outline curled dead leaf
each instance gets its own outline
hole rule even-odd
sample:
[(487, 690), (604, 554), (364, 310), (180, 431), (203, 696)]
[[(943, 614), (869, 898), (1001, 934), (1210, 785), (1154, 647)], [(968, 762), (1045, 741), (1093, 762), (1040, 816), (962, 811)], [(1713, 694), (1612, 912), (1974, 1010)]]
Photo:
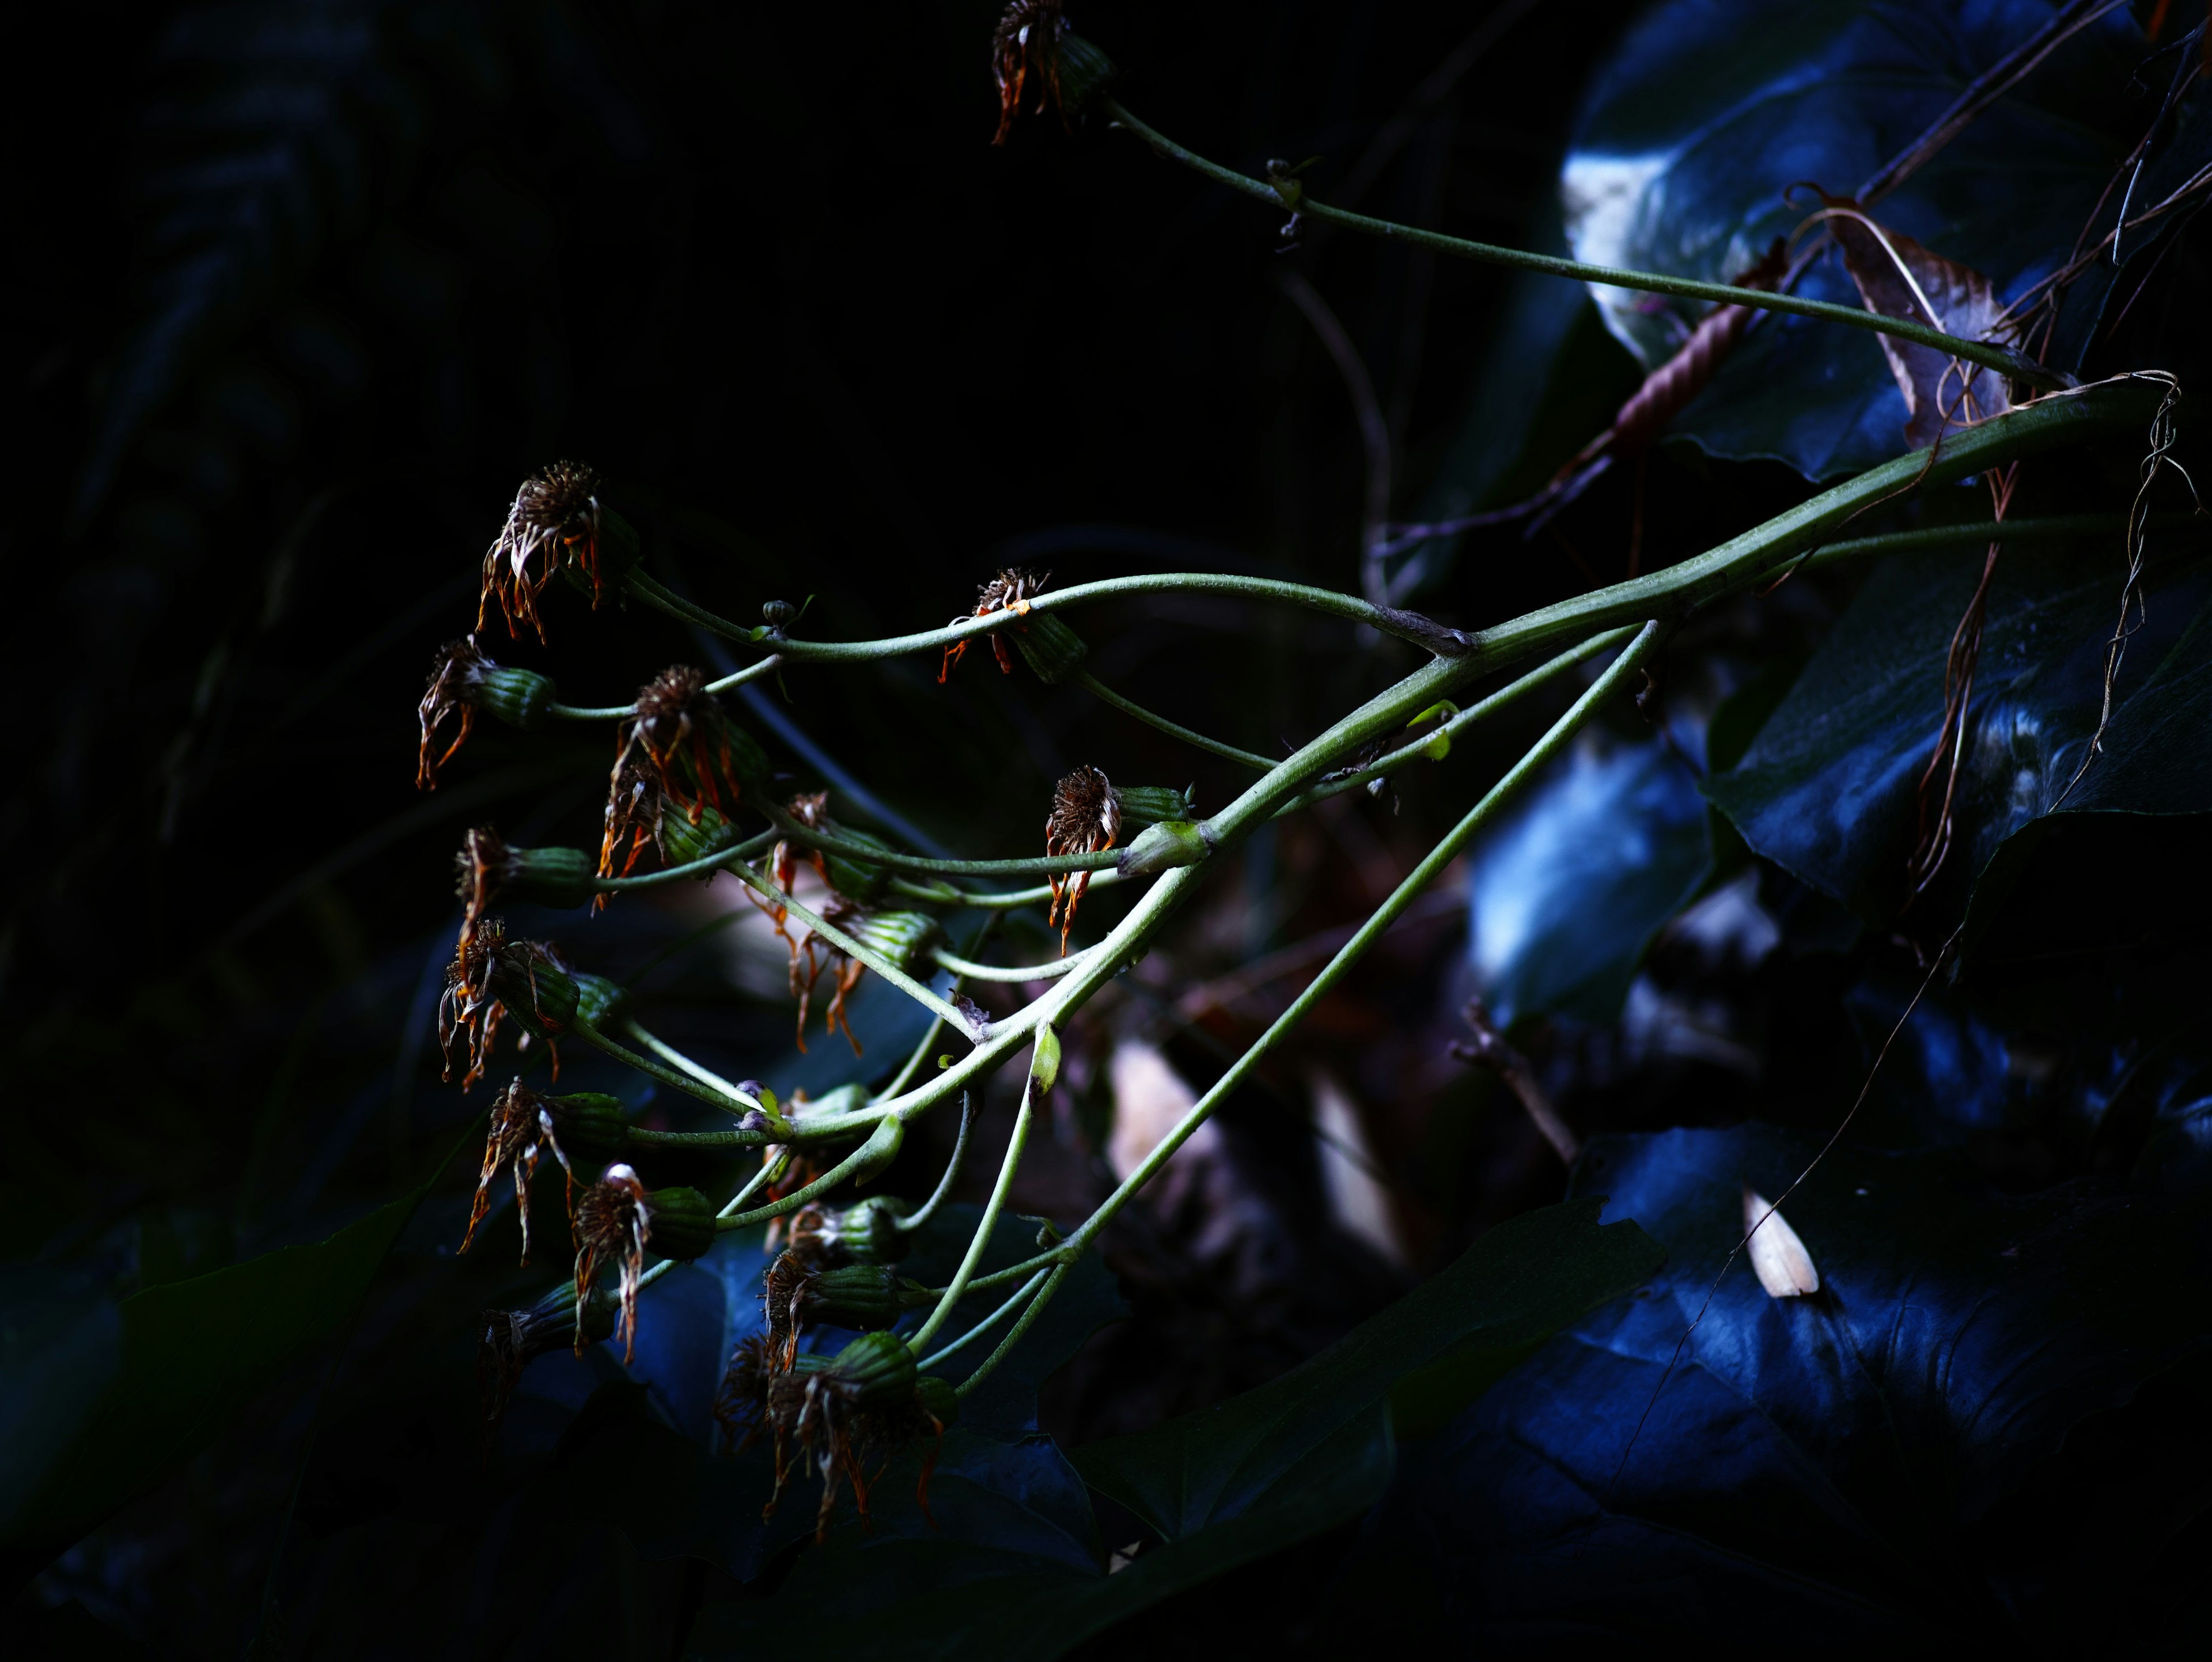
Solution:
[[(1913, 239), (1875, 222), (1854, 199), (1822, 193), (1826, 207), (1821, 216), (1869, 311), (1931, 326), (1969, 341), (1989, 338), (2002, 312), (1989, 279), (1972, 268), (1935, 253)], [(1909, 407), (1905, 437), (1914, 448), (1934, 444), (1942, 435), (2003, 413), (2011, 407), (2008, 385), (1999, 371), (1960, 361), (1940, 350), (1884, 335), (1876, 338)]]
[(1779, 1212), (1747, 1184), (1742, 1190), (1744, 1226), (1748, 1234), (1748, 1252), (1752, 1266), (1764, 1290), (1774, 1299), (1803, 1296), (1819, 1292), (1819, 1274), (1803, 1243)]

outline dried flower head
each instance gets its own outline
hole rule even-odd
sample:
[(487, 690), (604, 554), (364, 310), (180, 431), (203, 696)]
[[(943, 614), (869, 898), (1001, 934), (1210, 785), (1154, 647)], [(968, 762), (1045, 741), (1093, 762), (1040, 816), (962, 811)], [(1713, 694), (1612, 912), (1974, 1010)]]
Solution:
[(546, 942), (508, 941), (501, 921), (486, 918), (478, 924), (448, 968), (440, 1009), (440, 1040), (446, 1063), (443, 1078), (452, 1080), (453, 1039), (465, 1034), (468, 1066), (462, 1081), (465, 1091), (482, 1078), (502, 1017), (513, 1007), (527, 1029), (545, 1037), (551, 1056), (552, 1078), (558, 1080), (559, 1057), (554, 1037), (573, 1020), (577, 992), (564, 960)]
[(528, 621), (543, 643), (546, 636), (536, 600), (566, 557), (572, 557), (591, 583), (594, 609), (603, 601), (604, 587), (600, 561), (602, 534), (598, 475), (591, 467), (562, 460), (525, 481), (515, 496), (501, 533), (485, 555), (477, 627), (483, 630), (490, 601), (496, 595), (512, 636), (520, 637), (519, 621)]
[(568, 1097), (550, 1097), (532, 1090), (517, 1077), (493, 1103), (479, 1182), (461, 1251), (465, 1253), (490, 1206), (490, 1187), (502, 1170), (513, 1169), (522, 1236), (522, 1263), (527, 1265), (530, 1238), (530, 1188), (540, 1154), (550, 1151), (565, 1172), (565, 1208), (573, 1210), (577, 1165), (592, 1171), (622, 1149), (626, 1132), (621, 1104), (613, 1098), (591, 1093)]
[(773, 1513), (787, 1479), (793, 1443), (804, 1449), (817, 1468), (823, 1488), (817, 1519), (817, 1540), (823, 1539), (835, 1510), (840, 1479), (850, 1482), (861, 1520), (866, 1525), (871, 1480), (866, 1470), (871, 1457), (881, 1456), (877, 1476), (897, 1452), (927, 1437), (938, 1440), (923, 1462), (916, 1496), (927, 1516), (927, 1486), (945, 1429), (956, 1410), (953, 1393), (939, 1380), (916, 1379), (911, 1354), (894, 1335), (878, 1332), (859, 1339), (824, 1363), (796, 1366), (768, 1373), (763, 1415), (775, 1433), (776, 1485), (763, 1514)]
[(487, 1431), (495, 1429), (528, 1363), (560, 1348), (574, 1346), (580, 1330), (585, 1343), (604, 1340), (612, 1333), (615, 1312), (611, 1301), (594, 1290), (582, 1307), (575, 1304), (571, 1288), (563, 1288), (527, 1310), (482, 1312), (486, 1328), (479, 1348), (477, 1372)]
[[(1030, 612), (1030, 601), (1042, 592), (1050, 580), (1050, 572), (1036, 573), (1010, 568), (1002, 570), (979, 588), (977, 603), (969, 616), (980, 618), (1003, 612), (1023, 615)], [(938, 679), (941, 685), (954, 666), (963, 657), (970, 642), (963, 638), (946, 648)], [(991, 644), (1003, 673), (1012, 674), (1014, 653), (1000, 631), (991, 636)]]
[[(663, 829), (665, 803), (658, 770), (647, 757), (625, 754), (616, 768), (611, 781), (598, 873), (602, 879), (629, 875), (647, 845), (657, 845)], [(626, 837), (629, 843), (618, 871), (615, 861)], [(597, 904), (604, 906), (603, 895)]]
[(472, 828), (465, 834), (462, 847), (455, 857), (458, 897), (464, 902), (465, 916), (459, 939), (457, 961), (465, 962), (494, 898), (518, 874), (519, 863), (495, 829), (488, 825)]
[[(418, 755), (418, 789), (435, 789), (437, 770), (455, 754), (471, 734), (477, 709), (476, 696), (487, 673), (499, 667), (477, 648), (474, 634), (441, 647), (434, 656), (429, 682), (419, 706), (421, 736)], [(450, 717), (458, 716), (458, 727), (450, 743), (434, 762), (431, 755), (441, 729)]]
[(613, 781), (619, 786), (627, 765), (641, 757), (652, 768), (664, 797), (685, 809), (696, 826), (707, 803), (726, 814), (740, 800), (741, 788), (732, 756), (731, 730), (702, 670), (678, 665), (666, 670), (639, 691), (632, 715), (621, 724)]
[[(1103, 770), (1086, 764), (1059, 781), (1046, 825), (1046, 852), (1048, 856), (1093, 854), (1115, 847), (1121, 821), (1120, 798)], [(1081, 871), (1048, 880), (1054, 897), (1047, 923), (1061, 929), (1063, 957), (1078, 906), (1087, 892), (1091, 873)]]
[[(649, 1236), (646, 1188), (631, 1166), (620, 1163), (608, 1167), (601, 1180), (586, 1189), (575, 1205), (573, 1225), (576, 1235), (575, 1294), (580, 1309), (602, 1268), (610, 1262), (618, 1265), (619, 1313), (613, 1334), (623, 1341), (625, 1365), (634, 1359), (637, 1297), (643, 1272), (645, 1250)], [(586, 1340), (580, 1323), (574, 1348), (580, 1351)]]
[(769, 1334), (755, 1332), (739, 1340), (734, 1348), (712, 1412), (728, 1439), (740, 1450), (750, 1445), (765, 1423), (769, 1389), (774, 1379), (787, 1369), (781, 1352)]
[(1034, 80), (1036, 100), (1031, 113), (1042, 113), (1048, 102), (1061, 112), (1064, 124), (1087, 94), (1089, 82), (1103, 77), (1091, 73), (1079, 82), (1066, 74), (1071, 37), (1060, 0), (1014, 0), (1002, 14), (993, 37), (993, 66), (1001, 100), (1000, 122), (993, 143), (1003, 144), (1019, 111), (1024, 94)]

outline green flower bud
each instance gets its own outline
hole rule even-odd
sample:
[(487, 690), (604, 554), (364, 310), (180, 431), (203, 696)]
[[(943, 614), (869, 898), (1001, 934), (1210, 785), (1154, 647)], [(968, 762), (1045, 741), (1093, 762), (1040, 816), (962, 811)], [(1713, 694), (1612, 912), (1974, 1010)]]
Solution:
[(596, 1027), (601, 1026), (618, 1008), (627, 996), (626, 989), (609, 978), (587, 972), (571, 971), (577, 990), (575, 1017)]
[(672, 807), (664, 812), (659, 840), (664, 858), (672, 865), (688, 865), (734, 846), (740, 839), (737, 828), (713, 806), (702, 805), (699, 821), (695, 825), (683, 810)]
[(1190, 819), (1193, 807), (1189, 791), (1158, 787), (1118, 787), (1121, 816), (1124, 824), (1146, 825), (1164, 821), (1178, 821)]
[(848, 1177), (855, 1186), (863, 1186), (878, 1175), (896, 1160), (904, 1137), (904, 1123), (893, 1115), (879, 1120), (865, 1144), (860, 1148)]
[(603, 1093), (582, 1093), (566, 1096), (540, 1098), (538, 1105), (551, 1132), (556, 1153), (566, 1170), (588, 1177), (624, 1157), (629, 1143), (629, 1127), (624, 1107), (617, 1099)]
[(685, 1186), (649, 1191), (642, 1201), (647, 1246), (662, 1257), (688, 1263), (702, 1256), (713, 1246), (716, 1233), (714, 1208), (699, 1190)]
[(596, 866), (592, 857), (581, 849), (556, 847), (535, 849), (508, 849), (509, 863), (502, 886), (507, 894), (550, 907), (572, 908), (587, 905), (596, 891)]
[(518, 667), (492, 667), (483, 671), (471, 693), (469, 701), (506, 723), (526, 730), (537, 728), (556, 697), (553, 680), (537, 672)]
[[(890, 874), (886, 868), (830, 850), (823, 850), (827, 880), (832, 890), (854, 900), (867, 903), (878, 898), (888, 881)], [(839, 826), (836, 831), (841, 837), (891, 852), (893, 845), (868, 832)]]
[(1097, 46), (1069, 31), (1060, 36), (1057, 93), (1062, 111), (1070, 115), (1081, 113), (1095, 95), (1115, 79), (1119, 71), (1106, 53)]
[(917, 1378), (915, 1356), (902, 1340), (886, 1331), (863, 1334), (836, 1354), (827, 1373), (856, 1406), (889, 1404), (913, 1393)]
[(859, 1331), (888, 1329), (903, 1311), (927, 1300), (927, 1293), (916, 1282), (899, 1277), (886, 1265), (854, 1263), (826, 1269), (809, 1279), (804, 1285), (800, 1311), (805, 1320)]
[(637, 561), (640, 541), (635, 529), (615, 512), (602, 506), (596, 508), (597, 533), (594, 564), (575, 557), (563, 558), (559, 568), (566, 581), (579, 591), (592, 598), (595, 606), (605, 591), (611, 587), (618, 593), (625, 587), (626, 575)]
[(864, 913), (838, 920), (840, 927), (859, 942), (878, 953), (900, 970), (911, 972), (939, 934), (938, 920), (927, 914), (906, 910)]
[(957, 1422), (959, 1411), (959, 1398), (951, 1383), (936, 1376), (921, 1376), (916, 1379), (915, 1394), (917, 1406), (944, 1427), (949, 1428)]
[(1048, 685), (1060, 685), (1076, 673), (1087, 653), (1087, 646), (1072, 628), (1051, 612), (1032, 612), (1024, 623), (1014, 625), (1011, 630), (1015, 647), (1029, 667)]
[(893, 1263), (905, 1257), (912, 1243), (896, 1221), (908, 1211), (908, 1202), (892, 1196), (877, 1196), (828, 1216), (821, 1231), (823, 1242), (848, 1261), (867, 1264)]

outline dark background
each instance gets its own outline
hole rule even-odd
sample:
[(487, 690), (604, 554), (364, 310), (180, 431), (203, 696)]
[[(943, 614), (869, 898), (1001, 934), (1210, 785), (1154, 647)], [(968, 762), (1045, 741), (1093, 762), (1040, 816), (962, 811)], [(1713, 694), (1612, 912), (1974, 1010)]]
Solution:
[[(1354, 589), (1364, 463), (1341, 378), (1281, 283), (1297, 272), (1331, 304), (1371, 371), (1391, 431), (1398, 514), (1418, 515), (1461, 444), (1509, 291), (1498, 271), (1337, 236), (1280, 253), (1282, 216), (1214, 189), (1098, 122), (1023, 121), (1000, 149), (986, 47), (996, 7), (355, 3), (74, 8), (52, 12), (13, 125), (4, 364), (15, 416), (0, 518), (13, 688), (0, 952), (1, 1189), (17, 1255), (121, 1292), (322, 1237), (434, 1168), (477, 1109), (438, 1082), (431, 1012), (455, 916), (447, 868), (462, 830), (490, 820), (517, 842), (594, 844), (606, 734), (480, 728), (430, 797), (413, 790), (414, 715), (431, 648), (470, 627), (478, 562), (521, 478), (558, 456), (596, 466), (657, 574), (731, 618), (811, 596), (808, 632), (854, 639), (940, 624), (1010, 558), (1048, 567), (1060, 584), (1133, 570), (1226, 569)], [(1497, 1218), (1558, 1196), (1562, 1169), (1502, 1096), (1449, 1059), (1468, 982), (1455, 913), (1406, 929), (1227, 1114), (1221, 1172), (1179, 1213), (1133, 1212), (1111, 1256), (1134, 1310), (1047, 1391), (1045, 1425), (1067, 1440), (1134, 1428), (1261, 1381), (1322, 1346)], [(1129, 107), (1204, 155), (1254, 174), (1284, 156), (1328, 199), (1486, 240), (1550, 247), (1558, 166), (1583, 78), (1632, 11), (1627, 4), (1529, 7), (1462, 82), (1426, 107), (1408, 98), (1485, 9), (1337, 1), (1196, 6), (1091, 0), (1073, 21), (1120, 63)], [(316, 1545), (412, 1488), (452, 1497), (429, 1553), (473, 1551), (465, 1398), (473, 1311), (538, 1288), (483, 1261), (373, 1311), (334, 1367), (327, 1350), (272, 1391), (262, 1414), (40, 1584), (166, 1654), (232, 1653), (258, 1634), (280, 1537), (293, 1583), (327, 1573)], [(788, 712), (811, 747), (768, 739), (796, 789), (848, 769), (915, 831), (973, 856), (1032, 853), (1053, 779), (1078, 762), (1225, 801), (1240, 774), (974, 654), (942, 689), (923, 660), (788, 677)], [(1279, 752), (1412, 666), (1396, 647), (1304, 617), (1189, 601), (1084, 614), (1101, 678), (1168, 715), (1251, 750)], [(1164, 955), (1195, 978), (1358, 921), (1566, 695), (1469, 744), (1473, 763), (1255, 843)], [(1282, 1001), (1209, 1008), (1178, 1025), (1130, 994), (1071, 1038), (1073, 1096), (1018, 1198), (1028, 1209), (1079, 1218), (1103, 1191), (1098, 1092), (1114, 1039), (1141, 1031), (1200, 1081)], [(1474, 627), (1622, 575), (1628, 487), (1616, 474), (1538, 540), (1477, 535), (1413, 604)], [(1600, 1037), (1561, 1039), (1567, 1102), (1582, 1129), (1726, 1122), (1752, 1105), (1742, 1069), (1698, 1060), (1620, 1061)], [(1858, 1037), (1836, 997), (1855, 970), (1827, 959), (1736, 995), (1785, 1013), (1759, 1100), (1768, 1117), (1826, 1125), (1856, 1081)], [(701, 643), (652, 611), (601, 612), (555, 597), (550, 646), (487, 636), (494, 656), (549, 672), (569, 703), (611, 704)], [(1806, 487), (1780, 466), (1662, 457), (1650, 469), (1642, 563), (1664, 565), (1799, 499)], [(1330, 1222), (1296, 1083), (1316, 1065), (1352, 1081), (1408, 1250), (1389, 1263)], [(679, 950), (653, 982), (657, 1026), (739, 1078), (787, 1062), (788, 1009)], [(1629, 357), (1596, 332), (1509, 484), (1537, 484), (1637, 383)], [(641, 973), (690, 928), (675, 912), (618, 905), (603, 917), (526, 917), (593, 971)], [(1817, 636), (1856, 579), (1821, 575), (1710, 627), (1785, 653)], [(485, 1632), (484, 1600), (549, 1601), (568, 1561), (548, 1553), (522, 1580), (455, 1577), (451, 1634)], [(619, 1547), (613, 1574), (653, 1634), (705, 1595)], [(447, 1169), (418, 1231), (457, 1239), (468, 1152)], [(1339, 189), (1397, 117), (1411, 127), (1356, 204)], [(2049, 1176), (2042, 1153), (1984, 1150), (2000, 1183)], [(914, 1147), (890, 1182), (927, 1185), (943, 1139)], [(888, 1038), (845, 1072), (879, 1079), (905, 1048)]]

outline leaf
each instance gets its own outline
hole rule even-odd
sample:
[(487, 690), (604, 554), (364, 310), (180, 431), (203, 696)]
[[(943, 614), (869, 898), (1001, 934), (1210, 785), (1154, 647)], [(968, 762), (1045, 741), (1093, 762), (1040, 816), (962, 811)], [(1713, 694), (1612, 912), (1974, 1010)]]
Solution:
[[(1853, 189), (1921, 135), (1974, 78), (2050, 21), (2048, 0), (1817, 0), (1781, 8), (1753, 0), (1672, 0), (1645, 13), (1593, 75), (1560, 176), (1570, 245), (1582, 260), (1722, 281), (1804, 218), (1784, 193), (1807, 179)], [(2075, 35), (2026, 82), (1996, 102), (1879, 205), (1885, 222), (1990, 277), (1998, 295), (2010, 295), (2063, 260), (2135, 132), (2127, 86), (2142, 39), (2123, 11)], [(1723, 458), (1777, 458), (1814, 479), (1863, 469), (1899, 453), (1906, 411), (1875, 344), (1862, 332), (1808, 319), (1769, 315), (1753, 328), (1709, 387), (1667, 429)], [(1664, 361), (1701, 314), (1686, 304), (1610, 289), (1592, 289), (1608, 326), (1648, 370)], [(1806, 297), (1858, 305), (1850, 278), (1832, 260), (1814, 265), (1796, 291)]]
[[(1867, 309), (1880, 314), (1930, 325), (1966, 340), (1989, 338), (2002, 311), (1987, 277), (1965, 265), (1935, 254), (1911, 238), (1878, 224), (1852, 199), (1823, 195), (1829, 207), (1824, 219)], [(2006, 380), (1994, 370), (1964, 362), (1938, 350), (1885, 335), (1876, 338), (1909, 410), (1904, 440), (1908, 448), (1927, 447), (1959, 428), (2003, 413), (2011, 407)]]
[[(940, 1527), (928, 1530), (897, 1476), (885, 1482), (872, 1536), (848, 1527), (803, 1562), (773, 1600), (712, 1611), (693, 1644), (702, 1654), (760, 1654), (804, 1641), (809, 1654), (825, 1659), (880, 1655), (890, 1645), (914, 1657), (1048, 1659), (1162, 1598), (1326, 1529), (1369, 1506), (1389, 1478), (1395, 1421), (1448, 1416), (1564, 1323), (1652, 1274), (1660, 1255), (1639, 1231), (1598, 1227), (1596, 1202), (1583, 1202), (1528, 1215), (1493, 1229), (1450, 1267), (1312, 1361), (1271, 1385), (1152, 1431), (1084, 1447), (1069, 1461), (1047, 1441), (996, 1446), (951, 1437), (930, 1496)], [(1164, 1537), (1117, 1574), (1107, 1574), (1080, 1479), (1128, 1507)]]
[[(2188, 814), (2211, 811), (2212, 570), (2202, 563), (2153, 559), (2142, 626), (2127, 646), (2103, 751), (2069, 796), (2063, 794), (2098, 725), (2106, 646), (2118, 618), (2120, 551), (2107, 543), (2087, 562), (2067, 548), (2016, 548), (2002, 555), (1991, 587), (1956, 799), (1954, 848), (1936, 899), (1956, 916), (1968, 886), (2008, 841), (2063, 805), (2064, 813)], [(1734, 768), (1706, 781), (1705, 789), (1754, 850), (1880, 924), (1893, 916), (1905, 895), (1905, 863), (1912, 843), (1916, 784), (1942, 721), (1944, 663), (1952, 631), (1981, 575), (1978, 553), (1894, 558), (1879, 567)], [(1991, 907), (2003, 897), (1994, 891), (1975, 904)]]
[[(1643, 1296), (1602, 1308), (1547, 1345), (1412, 1459), (1370, 1530), (1374, 1562), (1418, 1566), (1461, 1642), (1565, 1624), (1620, 1636), (1697, 1631), (1707, 1641), (1817, 1633), (1820, 1647), (1960, 1629), (2035, 1635), (2034, 1610), (2076, 1602), (2098, 1620), (2124, 1613), (2103, 1586), (2073, 1578), (2064, 1538), (2022, 1543), (2004, 1521), (2034, 1501), (2039, 1474), (2087, 1418), (2119, 1409), (2178, 1361), (2211, 1355), (2212, 1216), (2202, 1204), (2161, 1202), (2125, 1185), (2083, 1182), (2020, 1198), (1988, 1194), (1950, 1154), (1884, 1155), (1839, 1146), (1790, 1200), (1799, 1226), (1820, 1248), (1823, 1288), (1818, 1296), (1771, 1300), (1741, 1261), (1728, 1270), (1670, 1375), (1668, 1364), (1741, 1230), (1741, 1184), (1777, 1193), (1811, 1161), (1818, 1139), (1756, 1124), (1596, 1140), (1575, 1184), (1610, 1193), (1604, 1215), (1637, 1220), (1668, 1248), (1668, 1268)], [(2151, 1574), (2160, 1549), (2203, 1504), (2181, 1498), (2200, 1478), (2180, 1459), (2124, 1512), (2098, 1517), (2099, 1559), (2127, 1566), (2114, 1584)]]
[(146, 1288), (111, 1306), (97, 1306), (46, 1348), (25, 1355), (10, 1345), (0, 1399), (9, 1404), (11, 1434), (51, 1440), (29, 1459), (19, 1450), (12, 1457), (4, 1547), (8, 1565), (19, 1576), (31, 1574), (133, 1498), (158, 1486), (235, 1421), (284, 1365), (346, 1322), (430, 1184), (427, 1184), (315, 1245), (289, 1247), (210, 1274)]
[(1595, 734), (1578, 743), (1474, 850), (1470, 889), (1470, 954), (1499, 1026), (1538, 1014), (1559, 1014), (1601, 1024), (1615, 1020), (1643, 953), (1666, 922), (1695, 895), (1711, 867), (1711, 829), (1692, 770), (1660, 740), (1626, 745)]

